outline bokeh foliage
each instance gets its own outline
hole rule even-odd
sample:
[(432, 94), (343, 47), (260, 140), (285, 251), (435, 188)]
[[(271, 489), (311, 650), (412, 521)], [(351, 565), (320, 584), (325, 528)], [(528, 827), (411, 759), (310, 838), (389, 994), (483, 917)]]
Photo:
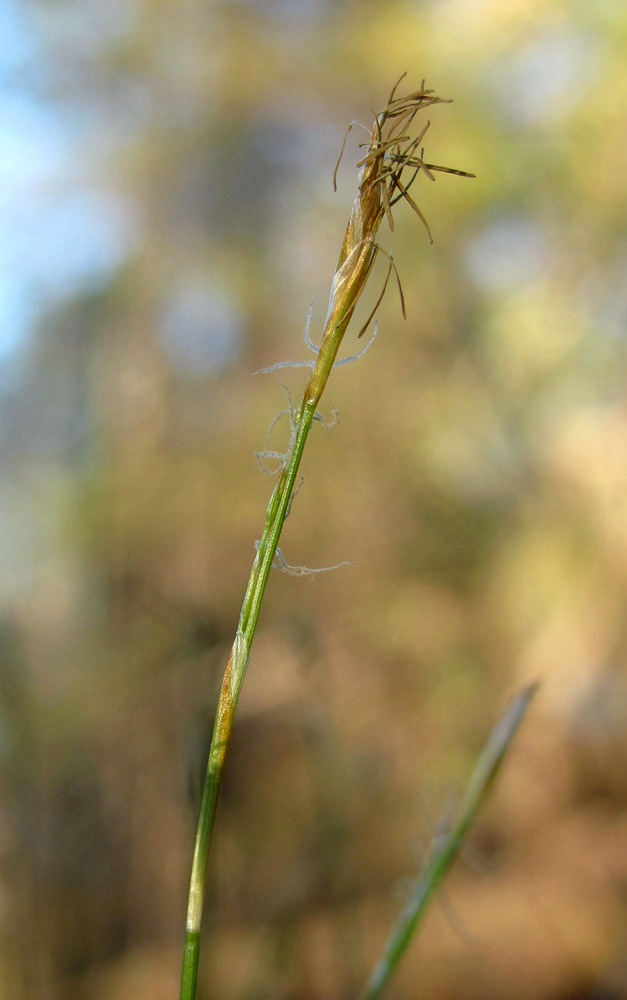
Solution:
[(3, 861), (0, 983), (17, 1000), (119, 1000), (175, 996), (197, 799), (213, 707), (271, 485), (251, 458), (286, 396), (273, 379), (249, 373), (276, 360), (306, 356), (300, 336), (311, 299), (313, 339), (324, 317), (330, 279), (352, 194), (360, 130), (352, 130), (335, 195), (330, 180), (347, 122), (368, 119), (403, 70), (455, 102), (433, 110), (427, 160), (477, 172), (473, 183), (441, 175), (418, 191), (436, 241), (431, 248), (411, 212), (383, 240), (399, 266), (407, 304), (406, 323), (391, 294), (379, 312), (380, 337), (362, 362), (336, 372), (327, 398), (341, 413), (332, 433), (316, 427), (283, 546), (288, 562), (320, 566), (354, 559), (354, 565), (311, 580), (272, 579), (246, 686), (218, 820), (204, 976), (205, 994), (218, 998), (341, 998), (356, 995), (381, 947), (406, 874), (411, 874), (510, 690), (536, 677), (543, 687), (496, 795), (448, 889), (456, 917), (434, 911), (398, 982), (395, 996), (574, 998), (627, 996), (625, 969), (625, 668), (627, 656), (626, 162), (627, 18), (619, 1), (462, 3), (163, 2), (24, 4), (23, 15), (32, 46), (7, 81), (27, 106), (50, 115), (72, 156), (21, 194), (41, 209), (28, 260), (46, 259), (46, 280), (31, 279), (31, 330), (3, 364), (0, 443), (4, 466), (0, 710)]

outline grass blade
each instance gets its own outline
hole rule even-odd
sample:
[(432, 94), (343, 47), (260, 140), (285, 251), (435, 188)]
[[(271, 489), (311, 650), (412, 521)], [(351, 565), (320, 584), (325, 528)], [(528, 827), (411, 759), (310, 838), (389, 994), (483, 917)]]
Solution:
[(363, 992), (359, 1000), (378, 1000), (383, 994), (424, 917), (428, 904), (457, 857), (472, 824), (485, 800), (537, 689), (538, 684), (532, 684), (519, 693), (510, 703), (494, 728), (477, 762), (468, 782), (463, 798), (448, 829), (436, 837), (420, 874)]

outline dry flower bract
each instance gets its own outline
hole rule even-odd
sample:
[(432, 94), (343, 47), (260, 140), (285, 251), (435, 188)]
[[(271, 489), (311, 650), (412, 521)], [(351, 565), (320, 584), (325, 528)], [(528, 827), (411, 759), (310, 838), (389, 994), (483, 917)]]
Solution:
[[(387, 104), (375, 117), (369, 141), (365, 144), (366, 153), (357, 165), (360, 169), (358, 191), (342, 244), (332, 285), (323, 338), (323, 348), (305, 393), (305, 401), (315, 404), (322, 394), (340, 343), (359, 298), (363, 291), (380, 247), (375, 239), (383, 217), (387, 218), (390, 228), (394, 229), (393, 208), (400, 200), (405, 200), (417, 214), (432, 241), (431, 233), (427, 221), (409, 191), (421, 170), (432, 182), (434, 170), (469, 177), (473, 174), (424, 162), (420, 145), (430, 125), (428, 120), (412, 139), (412, 124), (418, 113), (433, 105), (452, 102), (437, 96), (422, 83), (420, 89), (403, 97), (395, 96), (403, 75), (393, 89)], [(359, 336), (365, 332), (379, 305), (392, 272), (398, 277), (393, 260), (387, 254), (389, 263), (388, 273), (381, 293)], [(334, 188), (338, 168), (344, 149), (346, 137), (334, 172)], [(336, 350), (328, 350), (332, 341)], [(402, 290), (401, 305), (404, 313)]]

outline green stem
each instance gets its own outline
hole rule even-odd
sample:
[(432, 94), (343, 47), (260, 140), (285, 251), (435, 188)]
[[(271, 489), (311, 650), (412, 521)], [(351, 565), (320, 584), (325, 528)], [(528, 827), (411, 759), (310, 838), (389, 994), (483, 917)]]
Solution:
[(282, 472), (269, 502), (264, 530), (252, 568), (240, 616), (238, 630), (226, 667), (219, 698), (204, 784), (191, 873), (187, 915), (186, 936), (181, 983), (180, 1000), (193, 1000), (196, 996), (200, 932), (203, 907), (207, 861), (217, 805), (218, 795), (238, 701), (260, 612), (263, 596), (284, 523), (286, 519), (306, 441), (313, 422), (317, 403), (322, 393), (346, 327), (347, 321), (329, 331), (330, 336), (324, 338), (316, 367), (306, 388), (302, 405), (295, 417), (296, 434), (286, 467)]
[[(292, 436), (288, 455), (268, 506), (263, 534), (252, 568), (241, 611), (237, 633), (226, 667), (220, 693), (204, 785), (190, 881), (186, 939), (181, 986), (181, 1000), (195, 1000), (197, 979), (200, 931), (207, 861), (221, 780), (238, 700), (248, 663), (265, 589), (284, 523), (288, 513), (306, 440), (345, 332), (371, 272), (378, 250), (376, 235), (384, 215), (393, 229), (391, 208), (401, 196), (424, 218), (400, 180), (418, 140), (411, 140), (405, 133), (419, 110), (442, 101), (422, 86), (421, 90), (395, 100), (395, 87), (384, 110), (375, 116), (367, 154), (360, 162), (359, 186), (341, 247), (332, 285), (328, 313), (318, 359), (305, 389), (300, 409), (292, 416)], [(394, 267), (390, 257), (388, 277)], [(380, 303), (388, 279), (374, 309)], [(393, 147), (395, 159), (387, 157)]]

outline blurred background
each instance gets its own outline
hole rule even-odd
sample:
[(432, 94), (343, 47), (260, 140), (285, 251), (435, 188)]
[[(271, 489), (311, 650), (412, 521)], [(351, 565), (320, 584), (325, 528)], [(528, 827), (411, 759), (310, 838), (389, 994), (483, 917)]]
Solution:
[[(627, 658), (627, 14), (622, 0), (317, 0), (46, 0), (4, 0), (0, 25), (0, 992), (17, 1000), (162, 1000), (177, 996), (186, 898), (200, 787), (216, 696), (273, 481), (254, 462), (272, 419), (303, 386), (302, 370), (250, 377), (260, 367), (308, 356), (301, 337), (310, 301), (312, 338), (319, 336), (338, 248), (354, 194), (361, 131), (352, 129), (334, 195), (331, 177), (348, 121), (368, 123), (404, 70), (408, 91), (426, 83), (454, 104), (432, 109), (425, 159), (478, 174), (474, 182), (441, 174), (412, 189), (432, 228), (433, 247), (416, 217), (400, 204), (394, 234), (382, 227), (381, 242), (397, 261), (408, 307), (405, 323), (392, 287), (379, 310), (380, 335), (363, 360), (334, 372), (323, 408), (339, 407), (339, 425), (330, 432), (316, 424), (304, 461), (304, 481), (281, 543), (288, 563), (318, 567), (351, 560), (351, 565), (311, 579), (272, 575), (243, 695), (218, 816), (201, 971), (201, 996), (222, 1000), (349, 1000), (364, 983), (437, 826), (458, 798), (473, 761), (510, 694), (535, 678), (542, 686), (489, 805), (388, 995), (464, 1000), (618, 1000), (627, 996), (626, 662)], [(270, 447), (279, 448), (287, 428), (278, 424)]]

